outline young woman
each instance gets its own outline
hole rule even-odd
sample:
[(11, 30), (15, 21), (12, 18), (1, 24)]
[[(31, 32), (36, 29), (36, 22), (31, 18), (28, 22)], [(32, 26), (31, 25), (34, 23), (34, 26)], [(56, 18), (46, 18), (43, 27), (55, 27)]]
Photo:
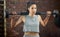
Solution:
[(37, 8), (36, 3), (32, 2), (28, 2), (27, 4), (27, 8), (29, 13), (28, 15), (21, 16), (17, 22), (16, 23), (15, 28), (19, 23), (24, 22), (23, 30), (24, 34), (24, 36), (22, 37), (39, 37), (39, 27), (40, 23), (39, 25), (40, 22), (42, 26), (46, 26), (47, 23), (51, 14), (50, 10), (49, 12), (48, 10), (47, 12), (46, 16), (47, 15), (45, 19), (43, 21), (40, 15), (35, 15), (35, 14), (37, 10)]

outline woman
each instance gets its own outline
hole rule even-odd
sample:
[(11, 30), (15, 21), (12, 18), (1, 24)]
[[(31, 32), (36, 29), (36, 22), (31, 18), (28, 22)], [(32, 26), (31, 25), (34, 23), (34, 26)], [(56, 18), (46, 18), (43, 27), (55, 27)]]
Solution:
[(27, 7), (29, 14), (24, 16), (23, 17), (22, 15), (16, 23), (15, 28), (19, 23), (24, 22), (23, 30), (24, 34), (24, 36), (22, 37), (39, 37), (39, 24), (40, 22), (42, 26), (46, 26), (47, 23), (51, 14), (51, 12), (49, 11), (47, 11), (47, 15), (45, 19), (43, 21), (40, 15), (35, 15), (35, 14), (37, 10), (37, 8), (36, 3), (32, 2), (28, 2), (27, 5), (28, 9)]

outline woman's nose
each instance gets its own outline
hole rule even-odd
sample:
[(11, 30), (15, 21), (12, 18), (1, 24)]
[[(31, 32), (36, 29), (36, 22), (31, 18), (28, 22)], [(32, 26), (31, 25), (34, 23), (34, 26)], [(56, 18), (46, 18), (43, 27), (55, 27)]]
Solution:
[(36, 12), (36, 9), (32, 10), (35, 12)]

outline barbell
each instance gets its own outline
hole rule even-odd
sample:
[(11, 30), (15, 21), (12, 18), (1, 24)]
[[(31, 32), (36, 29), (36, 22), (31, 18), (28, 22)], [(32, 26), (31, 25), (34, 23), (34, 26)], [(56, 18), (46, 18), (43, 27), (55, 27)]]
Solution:
[[(6, 18), (9, 18), (9, 15), (28, 15), (30, 13), (26, 12), (20, 12), (16, 14), (8, 13), (10, 12), (6, 10), (5, 13), (6, 11)], [(54, 10), (51, 15), (55, 16), (54, 17), (60, 13), (56, 10)], [(36, 12), (35, 16), (36, 15), (46, 15), (46, 12)]]
[[(51, 15), (53, 15), (54, 19), (54, 23), (56, 26), (56, 27), (60, 28), (60, 15), (58, 10), (53, 10)], [(9, 14), (8, 10), (7, 12), (6, 10), (6, 18), (9, 18), (9, 15), (28, 15), (30, 13), (26, 12), (21, 12), (17, 14)], [(36, 12), (35, 16), (36, 15), (46, 15), (46, 12)]]

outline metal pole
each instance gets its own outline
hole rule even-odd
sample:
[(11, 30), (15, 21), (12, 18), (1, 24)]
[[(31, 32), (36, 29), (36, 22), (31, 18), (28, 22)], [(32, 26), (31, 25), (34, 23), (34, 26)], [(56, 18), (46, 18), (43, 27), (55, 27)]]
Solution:
[(6, 7), (6, 0), (4, 0), (4, 36), (6, 37), (7, 33), (6, 35), (6, 11), (5, 13)]

